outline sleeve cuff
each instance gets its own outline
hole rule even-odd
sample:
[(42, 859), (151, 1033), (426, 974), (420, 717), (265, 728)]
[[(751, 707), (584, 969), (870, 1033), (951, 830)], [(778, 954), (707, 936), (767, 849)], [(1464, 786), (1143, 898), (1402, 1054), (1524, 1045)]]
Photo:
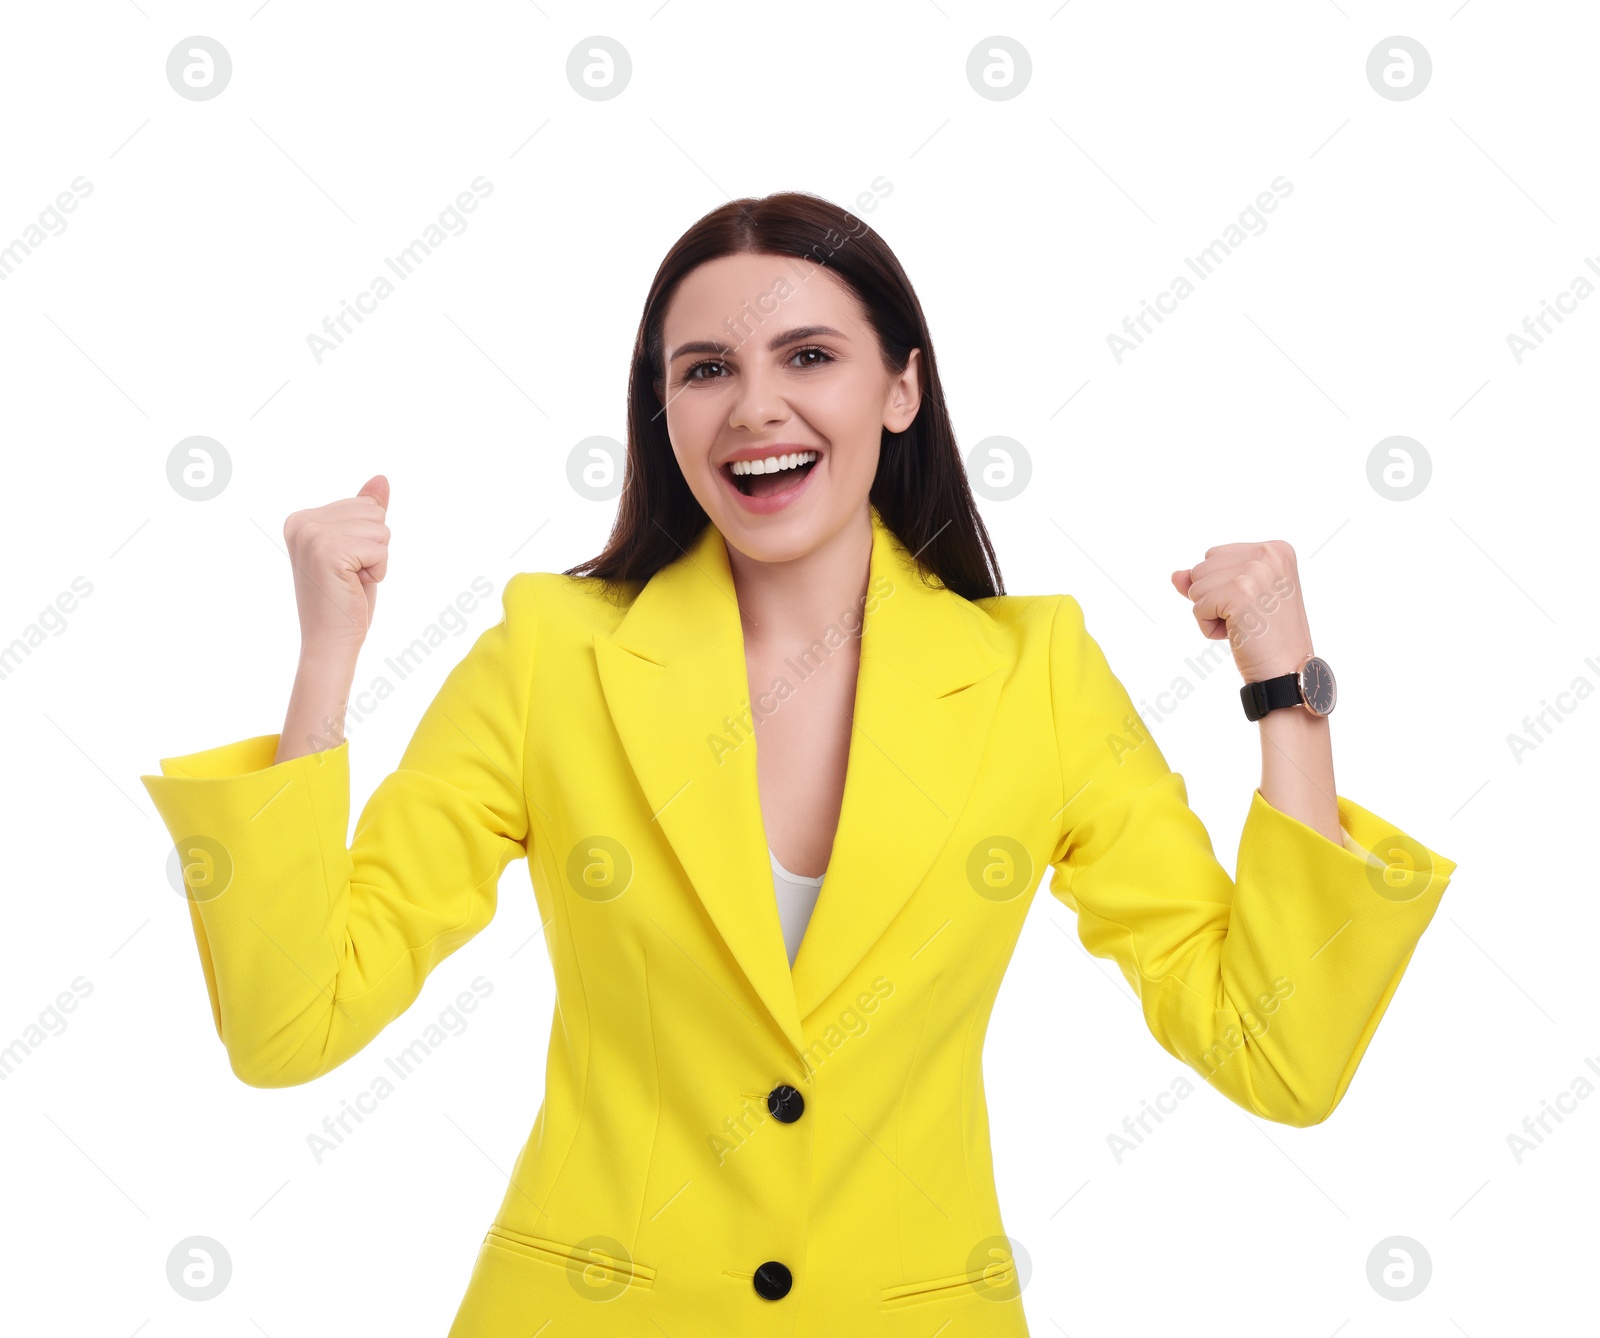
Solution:
[(182, 755), (160, 759), (161, 773), (140, 776), (176, 848), (190, 915), (217, 1035), (228, 1044), (228, 1015), (251, 1006), (230, 995), (230, 985), (218, 970), (217, 955), (239, 941), (236, 921), (261, 909), (258, 886), (227, 897), (239, 870), (286, 869), (293, 873), (296, 851), (303, 881), (326, 886), (326, 870), (342, 867), (348, 823), (348, 744), (275, 763), (280, 734), (265, 734)]
[[(160, 760), (162, 772), (139, 777), (189, 869), (187, 848), (198, 838), (209, 838), (225, 852), (230, 864), (241, 852), (228, 848), (234, 843), (249, 847), (275, 834), (282, 836), (313, 830), (326, 868), (339, 868), (345, 855), (349, 821), (348, 739), (332, 748), (275, 763), (280, 734), (266, 734)], [(190, 885), (191, 901), (205, 901), (221, 892)]]
[[(1390, 904), (1401, 904), (1416, 901), (1436, 901), (1458, 866), (1455, 861), (1430, 848), (1399, 827), (1343, 795), (1336, 796), (1342, 841), (1336, 844), (1300, 820), (1270, 804), (1258, 788), (1253, 791), (1241, 845), (1241, 860), (1246, 844), (1261, 846), (1273, 862), (1302, 863), (1312, 851), (1328, 873), (1361, 871), (1371, 889)], [(1306, 842), (1311, 835), (1320, 838), (1315, 842)]]
[(1304, 1110), (1318, 1120), (1338, 1105), (1422, 935), (1433, 916), (1458, 865), (1387, 820), (1340, 795), (1336, 800), (1345, 842), (1337, 844), (1298, 819), (1273, 807), (1256, 789), (1239, 847), (1235, 914), (1248, 931), (1238, 943), (1228, 940), (1238, 980), (1246, 982), (1283, 976), (1293, 999), (1293, 1020), (1278, 1024), (1285, 1029), (1275, 1061), (1287, 1090), (1299, 1094)]
[(161, 776), (202, 779), (219, 779), (267, 769), (280, 764), (275, 761), (282, 734), (275, 733), (255, 736), (183, 755), (160, 759)]

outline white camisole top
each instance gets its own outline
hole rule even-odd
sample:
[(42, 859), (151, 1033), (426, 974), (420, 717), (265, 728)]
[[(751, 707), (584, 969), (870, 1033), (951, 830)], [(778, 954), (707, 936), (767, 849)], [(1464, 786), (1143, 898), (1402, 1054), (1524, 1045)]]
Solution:
[(779, 915), (790, 965), (794, 965), (804, 933), (818, 898), (824, 875), (809, 877), (793, 874), (783, 867), (769, 846), (769, 851)]

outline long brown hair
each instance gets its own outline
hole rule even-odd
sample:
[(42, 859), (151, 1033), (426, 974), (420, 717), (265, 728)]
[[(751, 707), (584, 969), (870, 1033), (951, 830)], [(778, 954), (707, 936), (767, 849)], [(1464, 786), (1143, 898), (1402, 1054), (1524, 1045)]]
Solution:
[(971, 493), (948, 414), (924, 314), (910, 282), (890, 248), (870, 226), (838, 206), (809, 192), (786, 192), (734, 200), (704, 215), (679, 238), (660, 264), (647, 296), (630, 368), (627, 455), (619, 507), (607, 545), (599, 555), (562, 573), (617, 584), (644, 581), (684, 552), (709, 521), (682, 474), (672, 450), (664, 414), (664, 314), (680, 281), (698, 265), (730, 254), (759, 253), (793, 257), (828, 265), (854, 294), (879, 343), (884, 364), (895, 376), (905, 371), (911, 349), (921, 349), (922, 401), (916, 417), (903, 433), (883, 430), (879, 462), (869, 497), (886, 524), (916, 558), (921, 571), (969, 600), (1005, 593), (998, 562)]

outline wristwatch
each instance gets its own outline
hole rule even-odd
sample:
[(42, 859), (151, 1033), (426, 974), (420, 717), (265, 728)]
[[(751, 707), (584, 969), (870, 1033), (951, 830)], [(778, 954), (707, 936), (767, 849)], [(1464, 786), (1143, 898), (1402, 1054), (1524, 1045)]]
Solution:
[(1283, 707), (1302, 705), (1314, 716), (1325, 717), (1334, 709), (1337, 693), (1334, 675), (1326, 660), (1309, 654), (1296, 671), (1269, 679), (1245, 684), (1241, 689), (1244, 712), (1249, 721), (1258, 721), (1270, 711)]

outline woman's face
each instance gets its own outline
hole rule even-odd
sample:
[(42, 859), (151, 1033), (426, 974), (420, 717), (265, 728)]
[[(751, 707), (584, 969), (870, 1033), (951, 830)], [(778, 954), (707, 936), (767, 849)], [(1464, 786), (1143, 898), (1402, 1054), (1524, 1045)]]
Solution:
[(806, 555), (855, 519), (865, 520), (883, 430), (903, 431), (913, 422), (920, 403), (920, 351), (913, 351), (903, 376), (886, 370), (875, 334), (862, 317), (852, 291), (827, 266), (787, 256), (741, 253), (705, 262), (683, 278), (664, 315), (665, 419), (675, 457), (693, 494), (729, 544), (758, 561), (784, 561)]

